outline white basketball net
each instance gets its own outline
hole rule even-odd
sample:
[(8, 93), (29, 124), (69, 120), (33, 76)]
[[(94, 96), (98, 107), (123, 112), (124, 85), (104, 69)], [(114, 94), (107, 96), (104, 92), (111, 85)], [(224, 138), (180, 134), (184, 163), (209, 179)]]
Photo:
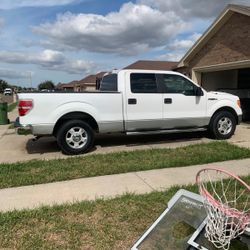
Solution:
[(205, 237), (216, 246), (215, 247), (227, 250), (229, 249), (231, 240), (242, 234), (248, 226), (250, 222), (250, 187), (238, 177), (226, 171), (218, 169), (208, 168), (200, 171), (197, 175), (196, 180), (199, 187), (199, 191), (204, 199), (204, 206), (207, 213), (207, 220)]

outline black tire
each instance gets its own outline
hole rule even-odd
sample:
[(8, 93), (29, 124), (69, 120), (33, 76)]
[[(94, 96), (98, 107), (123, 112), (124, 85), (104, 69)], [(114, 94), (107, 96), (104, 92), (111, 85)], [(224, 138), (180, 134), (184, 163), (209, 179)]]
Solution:
[(212, 137), (212, 138), (222, 140), (229, 139), (234, 134), (236, 127), (236, 119), (234, 115), (230, 112), (226, 111), (221, 111), (217, 113), (216, 113), (211, 119), (209, 127), (209, 131)]
[(89, 151), (93, 146), (94, 140), (94, 134), (93, 130), (86, 122), (79, 120), (70, 120), (63, 124), (59, 129), (57, 135), (57, 142), (59, 146), (64, 154), (75, 155), (85, 153)]

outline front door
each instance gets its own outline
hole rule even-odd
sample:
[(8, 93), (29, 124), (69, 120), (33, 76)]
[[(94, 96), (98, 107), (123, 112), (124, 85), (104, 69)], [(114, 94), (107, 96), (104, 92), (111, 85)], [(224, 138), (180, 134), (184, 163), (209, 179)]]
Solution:
[(162, 90), (163, 94), (163, 123), (164, 129), (192, 128), (206, 126), (208, 123), (208, 118), (206, 118), (206, 106), (207, 100), (206, 93), (202, 96), (196, 96), (198, 86), (197, 86), (187, 78), (183, 76), (169, 73), (170, 74), (159, 74), (157, 77), (158, 81), (161, 85)]

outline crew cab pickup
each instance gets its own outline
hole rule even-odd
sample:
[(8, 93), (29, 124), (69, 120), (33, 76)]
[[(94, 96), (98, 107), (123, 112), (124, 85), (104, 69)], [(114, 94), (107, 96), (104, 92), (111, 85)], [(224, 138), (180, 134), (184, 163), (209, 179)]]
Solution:
[(35, 136), (54, 135), (57, 139), (58, 145), (65, 154), (78, 154), (86, 152), (93, 146), (96, 133), (124, 133), (131, 134), (154, 133), (164, 133), (186, 131), (195, 131), (208, 130), (215, 139), (228, 139), (235, 133), (236, 125), (240, 123), (242, 115), (239, 98), (233, 95), (219, 92), (207, 92), (198, 85), (182, 74), (170, 71), (140, 70), (120, 70), (104, 76), (100, 84), (99, 90), (91, 92), (71, 93), (64, 92), (58, 93), (19, 93), (19, 127), (30, 129)]

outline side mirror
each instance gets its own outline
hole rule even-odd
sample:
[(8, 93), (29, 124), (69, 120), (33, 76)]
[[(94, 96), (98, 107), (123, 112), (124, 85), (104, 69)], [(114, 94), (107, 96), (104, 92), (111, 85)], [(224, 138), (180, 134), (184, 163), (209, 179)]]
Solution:
[(196, 92), (196, 96), (203, 96), (204, 94), (202, 88), (198, 87), (197, 86)]

